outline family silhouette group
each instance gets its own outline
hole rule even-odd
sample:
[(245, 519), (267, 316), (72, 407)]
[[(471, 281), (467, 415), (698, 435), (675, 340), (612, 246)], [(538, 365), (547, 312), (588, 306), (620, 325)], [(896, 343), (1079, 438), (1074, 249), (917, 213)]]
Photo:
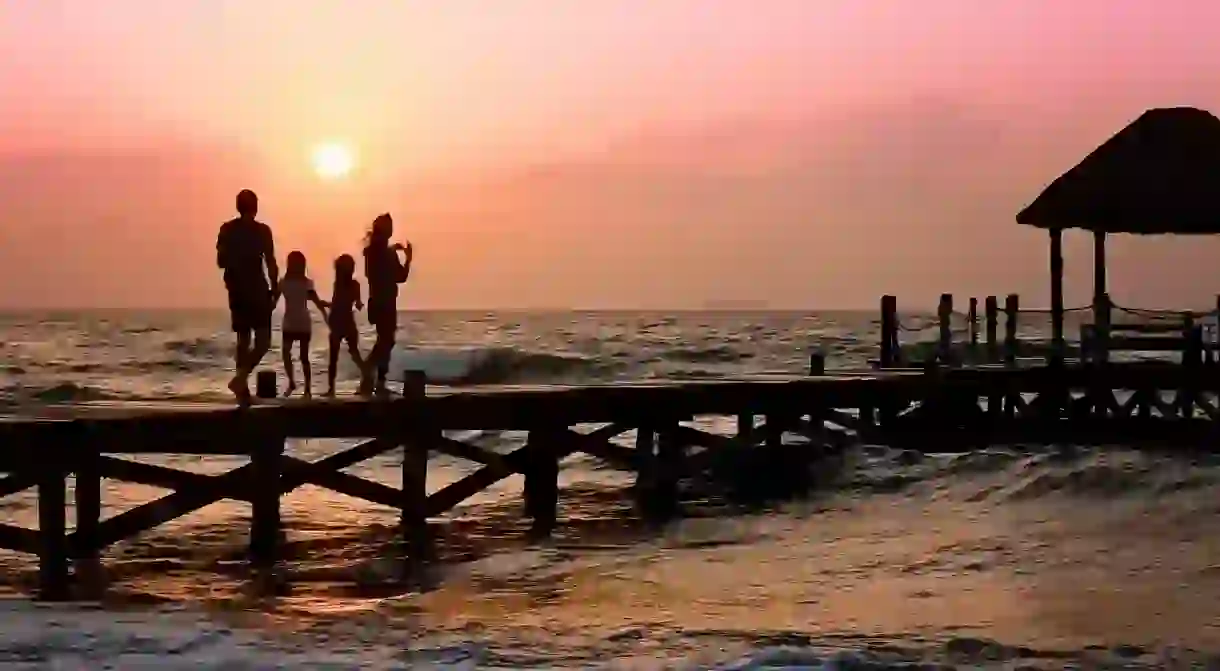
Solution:
[[(310, 352), (313, 319), (310, 313), (310, 303), (318, 309), (329, 331), (329, 362), (327, 396), (334, 396), (339, 352), (345, 346), (361, 373), (358, 395), (388, 395), (386, 380), (398, 325), (397, 303), (398, 286), (408, 281), (413, 255), (412, 245), (389, 242), (393, 234), (393, 220), (389, 213), (376, 216), (367, 234), (363, 251), (364, 271), (368, 292), (366, 305), (356, 273), (356, 260), (348, 253), (334, 260), (335, 277), (330, 301), (321, 299), (308, 275), (306, 256), (298, 250), (287, 254), (285, 272), (281, 278), (275, 255), (274, 235), (267, 224), (257, 221), (258, 197), (252, 190), (242, 190), (235, 199), (238, 217), (222, 224), (217, 240), (217, 266), (223, 270), (233, 331), (236, 335), (235, 374), (228, 386), (242, 405), (250, 404), (249, 377), (271, 348), (273, 311), (282, 298), (284, 305), (281, 328), (283, 357), (288, 384), (284, 396), (291, 396), (297, 389), (292, 347), (297, 347), (301, 361), (304, 397), (312, 397), (312, 374)], [(368, 356), (361, 356), (356, 313), (364, 308), (377, 336)]]

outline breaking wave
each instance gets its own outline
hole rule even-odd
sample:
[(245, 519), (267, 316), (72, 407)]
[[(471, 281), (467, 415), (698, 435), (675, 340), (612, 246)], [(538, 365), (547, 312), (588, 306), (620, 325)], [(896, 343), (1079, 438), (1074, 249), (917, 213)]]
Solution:
[(457, 386), (470, 385), (540, 383), (557, 383), (609, 377), (621, 369), (621, 364), (605, 362), (594, 357), (575, 354), (534, 352), (508, 347), (476, 348), (455, 348), (396, 349), (391, 362), (391, 376), (401, 379), (406, 370), (423, 371), (431, 383)]

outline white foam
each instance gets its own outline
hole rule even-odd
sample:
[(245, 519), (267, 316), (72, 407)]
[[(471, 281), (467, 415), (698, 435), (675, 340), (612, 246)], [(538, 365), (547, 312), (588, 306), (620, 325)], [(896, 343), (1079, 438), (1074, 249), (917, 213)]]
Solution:
[[(6, 669), (87, 668), (152, 669), (168, 671), (184, 670), (277, 669), (392, 669), (419, 668), (419, 660), (400, 659), (402, 651), (385, 648), (359, 650), (325, 651), (295, 649), (214, 623), (203, 615), (180, 611), (166, 611), (133, 613), (105, 611), (85, 605), (42, 605), (16, 600), (0, 601), (0, 666)], [(467, 660), (455, 659), (449, 664), (441, 657), (432, 663), (433, 668), (473, 668)]]
[(429, 381), (443, 383), (464, 380), (474, 371), (487, 364), (493, 355), (493, 350), (471, 347), (449, 347), (445, 348), (410, 349), (396, 348), (392, 355), (390, 367), (390, 377), (401, 379), (404, 370), (423, 371)]

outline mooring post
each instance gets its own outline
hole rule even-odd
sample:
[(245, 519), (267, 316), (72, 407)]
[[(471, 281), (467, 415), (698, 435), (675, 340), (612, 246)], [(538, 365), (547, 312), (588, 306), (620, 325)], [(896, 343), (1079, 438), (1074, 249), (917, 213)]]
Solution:
[(275, 372), (272, 370), (261, 370), (256, 373), (256, 397), (264, 399), (273, 399), (278, 396), (278, 392)]
[(992, 364), (999, 362), (999, 344), (997, 339), (998, 327), (998, 302), (996, 296), (986, 296), (984, 303), (986, 338), (986, 357), (987, 363)]
[(881, 296), (880, 319), (880, 326), (881, 330), (880, 339), (879, 365), (882, 369), (895, 367), (899, 356), (897, 331), (898, 327), (896, 297), (889, 295)]
[(1006, 322), (1005, 324), (1004, 361), (1006, 365), (1015, 366), (1017, 358), (1019, 345), (1018, 340), (1019, 296), (1016, 294), (1010, 294), (1006, 296), (1004, 309)]
[(68, 444), (49, 444), (38, 447), (46, 459), (38, 464), (38, 507), (40, 552), (39, 557), (39, 598), (48, 601), (65, 601), (70, 598), (69, 579), (69, 550), (66, 532), (66, 518), (67, 460), (64, 451), (77, 446)]
[(810, 354), (809, 361), (808, 376), (821, 376), (825, 374), (825, 355), (820, 351), (816, 351)]
[(279, 432), (260, 427), (253, 436), (251, 463), (250, 496), (252, 507), (250, 550), (251, 563), (259, 590), (264, 592), (276, 588), (274, 570), (278, 562), (279, 546), (282, 531), (280, 506), (282, 461), (285, 439)]
[(402, 442), (403, 452), (401, 475), (402, 499), (400, 513), (400, 535), (407, 562), (405, 576), (409, 581), (421, 579), (424, 566), (433, 556), (432, 538), (427, 520), (427, 475), (430, 452), (440, 432), (433, 427), (425, 405), (427, 377), (423, 371), (409, 370), (403, 373), (402, 393), (406, 410), (403, 414), (407, 424), (394, 439)]
[(938, 314), (939, 332), (938, 361), (941, 365), (950, 366), (953, 358), (952, 345), (952, 328), (951, 321), (953, 310), (953, 295), (946, 293), (940, 296), (937, 313)]
[(76, 519), (75, 544), (72, 548), (75, 582), (80, 596), (90, 598), (99, 597), (103, 589), (103, 581), (100, 558), (101, 485), (99, 444), (89, 438), (89, 429), (85, 428), (85, 436), (77, 446), (75, 473), (75, 515)]
[(970, 343), (972, 350), (978, 347), (979, 341), (978, 316), (978, 299), (970, 296), (969, 301), (968, 315)]
[(567, 427), (549, 427), (535, 428), (529, 432), (527, 449), (528, 465), (525, 476), (524, 493), (526, 512), (532, 521), (530, 536), (537, 538), (545, 538), (553, 532), (557, 522), (558, 506), (558, 488), (559, 468), (557, 452), (557, 443)]

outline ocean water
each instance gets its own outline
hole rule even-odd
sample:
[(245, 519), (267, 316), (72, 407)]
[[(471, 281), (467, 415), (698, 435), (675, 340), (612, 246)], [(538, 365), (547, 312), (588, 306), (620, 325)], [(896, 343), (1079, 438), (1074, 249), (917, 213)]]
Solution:
[[(864, 368), (877, 354), (878, 314), (864, 311), (827, 313), (709, 312), (645, 313), (621, 312), (403, 312), (396, 366), (425, 369), (433, 382), (452, 385), (516, 383), (569, 384), (638, 379), (701, 379), (762, 373), (804, 373), (811, 352), (823, 352), (830, 368)], [(0, 313), (0, 403), (8, 405), (94, 401), (230, 401), (224, 384), (232, 368), (232, 340), (223, 311), (98, 311), (66, 313)], [(904, 315), (904, 342), (934, 341), (937, 333), (932, 315)], [(316, 386), (321, 391), (326, 358), (325, 331), (319, 322), (312, 345)], [(1046, 317), (1034, 314), (1022, 324), (1021, 337), (1045, 341)], [(340, 358), (341, 389), (352, 389), (353, 369), (345, 356)], [(278, 332), (274, 349), (263, 366), (280, 370)], [(965, 319), (955, 316), (954, 327), (958, 338), (966, 339)], [(371, 347), (372, 333), (365, 333), (364, 351)]]
[[(685, 519), (660, 531), (639, 528), (622, 492), (630, 477), (588, 457), (573, 456), (562, 463), (561, 524), (554, 540), (533, 544), (523, 541), (519, 478), (508, 478), (436, 522), (441, 538), (433, 589), (421, 594), (395, 586), (395, 512), (308, 486), (283, 499), (289, 594), (270, 601), (250, 595), (242, 557), (250, 513), (244, 503), (221, 502), (113, 548), (104, 556), (110, 594), (102, 605), (40, 606), (23, 599), (35, 577), (31, 558), (0, 553), (0, 585), (14, 597), (0, 602), (0, 664), (5, 668), (802, 668), (1211, 668), (1220, 658), (1220, 543), (1213, 531), (1220, 508), (1220, 460), (1138, 453), (1118, 445), (1107, 449), (1004, 446), (972, 454), (914, 454), (865, 445), (826, 471), (810, 498), (756, 511), (710, 501), (690, 503)], [(434, 383), (451, 387), (504, 383), (571, 384), (636, 379), (703, 379), (767, 373), (803, 374), (810, 352), (823, 352), (829, 369), (863, 369), (876, 354), (877, 316), (871, 313), (437, 313), (404, 313), (395, 369), (424, 369)], [(51, 404), (228, 402), (231, 342), (222, 312), (97, 312), (1, 315), (0, 411), (18, 416)], [(106, 516), (153, 499), (164, 491), (108, 482), (103, 493)], [(37, 503), (29, 491), (0, 500), (0, 522), (37, 527)], [(399, 459), (393, 452), (346, 470), (397, 487)], [(148, 460), (198, 472), (223, 472), (244, 459), (160, 456)], [(473, 470), (466, 462), (437, 456), (428, 480), (433, 491)], [(502, 452), (521, 444), (522, 435), (459, 431), (453, 436)], [(931, 315), (905, 315), (902, 339), (908, 343), (936, 339)], [(295, 441), (289, 452), (313, 460), (342, 448), (345, 441)], [(1031, 315), (1020, 334), (1031, 342), (1046, 340), (1046, 321)], [(315, 390), (322, 389), (325, 344), (314, 342)], [(702, 428), (726, 434), (734, 429), (725, 419), (701, 418)], [(340, 392), (354, 388), (352, 370), (344, 367)], [(966, 339), (965, 323), (957, 319), (954, 334)], [(278, 350), (263, 365), (278, 367)]]

